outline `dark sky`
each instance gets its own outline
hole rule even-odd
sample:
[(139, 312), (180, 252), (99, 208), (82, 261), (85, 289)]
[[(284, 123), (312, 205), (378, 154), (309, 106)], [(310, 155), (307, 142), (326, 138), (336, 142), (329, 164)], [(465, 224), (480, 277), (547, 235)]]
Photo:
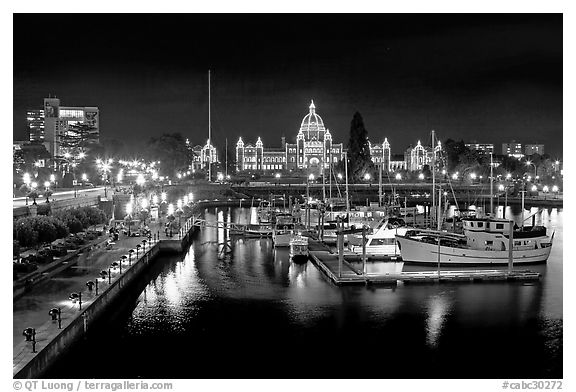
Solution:
[(432, 128), (440, 138), (495, 143), (498, 153), (500, 143), (514, 139), (522, 143), (545, 142), (547, 153), (562, 156), (562, 15), (551, 15), (345, 15), (173, 15), (169, 14), (145, 15), (52, 15), (14, 15), (14, 139), (26, 139), (26, 108), (42, 107), (42, 99), (50, 94), (60, 97), (62, 105), (100, 107), (101, 139), (117, 138), (136, 145), (165, 132), (180, 132), (196, 144), (206, 141), (208, 124), (208, 68), (212, 69), (212, 107), (213, 137), (216, 144), (235, 143), (239, 136), (252, 143), (260, 135), (266, 146), (279, 146), (281, 135), (293, 142), (311, 99), (337, 142), (346, 142), (353, 113), (360, 111), (372, 142), (380, 142), (387, 136), (394, 153), (401, 153), (409, 144), (428, 139)]

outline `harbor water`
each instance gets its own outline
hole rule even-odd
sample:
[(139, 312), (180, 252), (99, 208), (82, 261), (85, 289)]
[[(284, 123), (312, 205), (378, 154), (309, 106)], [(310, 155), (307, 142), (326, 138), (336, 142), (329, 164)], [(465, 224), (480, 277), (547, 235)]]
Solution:
[[(302, 265), (291, 263), (288, 249), (274, 249), (271, 239), (229, 236), (224, 229), (209, 227), (200, 229), (186, 255), (160, 258), (127, 293), (121, 307), (63, 356), (45, 376), (55, 378), (278, 378), (562, 378), (563, 317), (562, 313), (563, 209), (549, 208), (538, 213), (536, 223), (547, 226), (549, 235), (555, 232), (552, 254), (546, 264), (518, 267), (542, 272), (542, 281), (527, 283), (458, 283), (386, 286), (335, 286), (310, 262)], [(255, 222), (255, 209), (214, 208), (204, 211), (207, 221)], [(368, 273), (388, 267), (382, 262), (368, 262)], [(520, 211), (510, 207), (506, 215), (519, 221)], [(403, 265), (405, 271), (421, 270), (426, 267)]]

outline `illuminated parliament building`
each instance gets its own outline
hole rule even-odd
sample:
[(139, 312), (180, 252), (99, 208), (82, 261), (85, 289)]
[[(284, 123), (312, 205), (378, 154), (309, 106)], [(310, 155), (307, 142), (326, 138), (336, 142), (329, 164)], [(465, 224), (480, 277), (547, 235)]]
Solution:
[[(346, 151), (341, 143), (334, 143), (330, 131), (325, 127), (323, 119), (316, 112), (313, 100), (309, 107), (309, 112), (304, 117), (302, 121), (294, 143), (286, 143), (283, 137), (281, 147), (264, 147), (264, 143), (259, 136), (255, 144), (247, 143), (240, 137), (236, 145), (236, 159), (238, 171), (267, 172), (300, 170), (318, 174), (328, 169), (331, 163), (335, 165), (344, 159)], [(370, 144), (370, 151), (372, 159), (377, 168), (382, 167), (384, 171), (408, 170), (413, 171), (422, 169), (424, 165), (429, 164), (434, 154), (439, 152), (441, 148), (440, 144), (434, 148), (422, 146), (419, 141), (415, 147), (409, 147), (402, 156), (392, 156), (389, 142), (386, 137), (382, 144)]]

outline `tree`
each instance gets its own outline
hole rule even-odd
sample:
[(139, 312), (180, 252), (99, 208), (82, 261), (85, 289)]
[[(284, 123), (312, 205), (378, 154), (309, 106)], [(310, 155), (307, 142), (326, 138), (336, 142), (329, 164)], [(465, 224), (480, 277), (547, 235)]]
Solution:
[(26, 217), (18, 219), (14, 224), (14, 236), (21, 246), (35, 246), (42, 243), (51, 242), (58, 238), (64, 237), (68, 234), (68, 230), (61, 220), (47, 216), (36, 216), (34, 217)]
[(179, 133), (174, 133), (172, 134), (165, 134), (159, 137), (154, 137), (150, 139), (147, 145), (147, 153), (151, 160), (157, 160), (161, 161), (160, 169), (161, 173), (159, 174), (175, 178), (176, 172), (187, 168), (188, 156), (188, 150), (186, 146), (185, 138)]
[(361, 181), (366, 173), (372, 174), (374, 171), (374, 165), (371, 159), (368, 138), (368, 133), (364, 125), (363, 120), (359, 112), (356, 112), (351, 122), (350, 137), (348, 144), (348, 164), (349, 174), (353, 181)]
[(446, 155), (447, 161), (447, 166), (449, 171), (455, 171), (457, 165), (461, 163), (460, 158), (465, 153), (470, 150), (465, 146), (465, 143), (461, 139), (458, 143), (452, 139), (447, 139), (444, 144), (444, 150)]
[(32, 189), (28, 192), (27, 197), (33, 199), (33, 203), (31, 204), (36, 204), (36, 198), (40, 197), (36, 189)]

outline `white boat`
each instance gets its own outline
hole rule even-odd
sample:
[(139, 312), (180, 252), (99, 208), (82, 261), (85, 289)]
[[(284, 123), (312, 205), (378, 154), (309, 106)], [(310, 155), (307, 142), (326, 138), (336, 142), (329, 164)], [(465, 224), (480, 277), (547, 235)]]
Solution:
[[(400, 256), (400, 250), (397, 243), (396, 235), (405, 235), (408, 230), (412, 230), (412, 228), (406, 226), (405, 222), (401, 219), (397, 218), (388, 218), (381, 223), (374, 231), (373, 234), (366, 235), (366, 243), (365, 247), (367, 257), (378, 258), (396, 257)], [(354, 253), (363, 254), (362, 237), (356, 235), (356, 241), (351, 241), (353, 244), (351, 249)]]
[(294, 218), (292, 214), (286, 213), (279, 213), (274, 216), (275, 223), (272, 235), (273, 242), (275, 247), (289, 247), (291, 239), (296, 235), (295, 231), (295, 227)]
[[(437, 265), (439, 261), (444, 265), (495, 265), (499, 264), (506, 265), (509, 261), (509, 241), (510, 221), (505, 219), (488, 218), (469, 218), (463, 219), (464, 235), (438, 231), (412, 230), (403, 235), (396, 235), (403, 261), (413, 263), (420, 263)], [(514, 264), (519, 264), (545, 262), (548, 258), (550, 253), (554, 235), (548, 237), (544, 226), (530, 226), (513, 230), (513, 246), (512, 251)]]
[(271, 204), (270, 202), (266, 200), (262, 200), (259, 204), (257, 211), (258, 222), (261, 223), (270, 223), (272, 220), (272, 211)]
[(308, 237), (300, 235), (295, 235), (290, 242), (290, 256), (292, 261), (296, 263), (303, 263), (307, 262), (309, 253), (308, 252)]
[(272, 236), (273, 232), (273, 228), (271, 224), (250, 224), (246, 225), (243, 231), (239, 233), (246, 236), (261, 237), (268, 237)]

